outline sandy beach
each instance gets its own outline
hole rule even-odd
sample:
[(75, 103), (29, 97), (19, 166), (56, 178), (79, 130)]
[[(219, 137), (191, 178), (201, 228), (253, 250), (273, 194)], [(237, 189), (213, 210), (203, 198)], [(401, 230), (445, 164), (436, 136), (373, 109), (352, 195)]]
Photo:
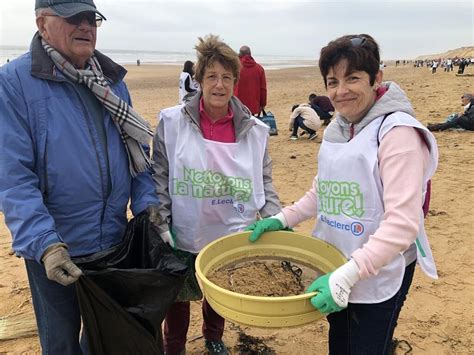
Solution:
[[(439, 167), (433, 180), (430, 212), (425, 222), (439, 273), (439, 280), (430, 280), (417, 268), (412, 286), (401, 314), (395, 336), (400, 342), (397, 353), (429, 354), (472, 354), (474, 350), (473, 304), (474, 296), (473, 239), (474, 217), (471, 209), (474, 204), (474, 132), (460, 131), (435, 132), (440, 152)], [(268, 95), (267, 110), (275, 114), (280, 135), (270, 137), (270, 153), (273, 159), (273, 180), (283, 205), (287, 205), (298, 199), (310, 188), (312, 180), (317, 171), (317, 156), (324, 128), (319, 131), (319, 137), (312, 141), (304, 138), (290, 142), (287, 122), (293, 104), (306, 102), (309, 92), (324, 94), (324, 86), (317, 67), (299, 68), (267, 71)], [(434, 76), (428, 68), (415, 68), (411, 65), (395, 67), (390, 61), (384, 71), (384, 80), (394, 80), (405, 90), (415, 109), (418, 119), (424, 124), (444, 121), (445, 117), (462, 109), (460, 97), (466, 91), (474, 92), (474, 76), (456, 76), (455, 71), (447, 73), (440, 68)], [(182, 66), (129, 66), (126, 79), (135, 108), (155, 127), (159, 110), (176, 104), (178, 99), (178, 79)], [(227, 322), (224, 340), (234, 355), (238, 353), (235, 348), (240, 329), (249, 335), (260, 337), (278, 354), (327, 354), (327, 322), (322, 320), (302, 327), (287, 329), (260, 329), (241, 326)], [(10, 254), (11, 237), (0, 213), (0, 268), (2, 272), (0, 283), (0, 317), (12, 318), (19, 313), (33, 314), (23, 261)], [(201, 354), (205, 352), (201, 332), (200, 303), (194, 302), (192, 308), (192, 318), (187, 347), (187, 354)], [(32, 336), (13, 340), (0, 341), (0, 354), (39, 353), (40, 349), (37, 336)], [(297, 231), (310, 234), (314, 223), (313, 219), (298, 226)], [(468, 66), (465, 73), (474, 75), (474, 66)]]

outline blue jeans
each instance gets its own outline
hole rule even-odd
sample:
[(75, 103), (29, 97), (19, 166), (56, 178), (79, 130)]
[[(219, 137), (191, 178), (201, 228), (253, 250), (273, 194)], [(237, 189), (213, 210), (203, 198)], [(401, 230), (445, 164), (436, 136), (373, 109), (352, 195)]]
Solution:
[(304, 120), (301, 116), (297, 116), (294, 121), (293, 126), (292, 136), (297, 136), (298, 128), (300, 128), (300, 127), (304, 130), (310, 135), (315, 133), (315, 131), (309, 128), (304, 124)]
[(395, 329), (400, 312), (413, 279), (416, 261), (406, 267), (402, 284), (398, 292), (390, 299), (381, 303), (371, 304), (359, 304), (349, 303), (348, 308), (336, 313), (329, 314), (327, 317), (330, 325), (329, 336), (329, 354), (334, 355), (350, 354), (371, 355), (369, 354), (380, 355), (390, 354), (393, 334)]
[(33, 260), (25, 260), (26, 268), (31, 291), (33, 304), (39, 333), (39, 336), (43, 354), (61, 355), (78, 354), (88, 353), (85, 336), (83, 336), (79, 345), (79, 337), (81, 326), (81, 322), (79, 306), (76, 294), (75, 285), (63, 286), (56, 282), (52, 281), (47, 278), (44, 266)]

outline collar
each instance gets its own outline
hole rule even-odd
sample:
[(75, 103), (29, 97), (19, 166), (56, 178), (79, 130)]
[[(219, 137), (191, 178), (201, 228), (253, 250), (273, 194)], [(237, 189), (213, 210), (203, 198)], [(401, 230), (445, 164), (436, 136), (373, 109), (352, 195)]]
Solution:
[[(233, 121), (236, 134), (236, 141), (239, 141), (256, 123), (247, 107), (242, 104), (235, 96), (232, 96), (229, 103), (230, 110), (233, 114)], [(200, 132), (200, 102), (202, 94), (202, 91), (198, 91), (193, 95), (192, 95), (182, 108), (182, 112), (183, 116), (190, 120), (195, 128)]]
[(204, 119), (208, 121), (212, 124), (218, 124), (216, 123), (222, 124), (227, 123), (227, 122), (232, 120), (234, 115), (229, 104), (228, 109), (228, 110), (226, 115), (220, 118), (216, 121), (214, 122), (205, 110), (202, 95), (199, 101), (199, 110), (201, 119)]
[[(31, 68), (31, 75), (41, 79), (57, 81), (62, 81), (67, 80), (61, 75), (57, 75), (54, 64), (45, 51), (41, 43), (41, 37), (38, 31), (36, 32), (30, 45), (30, 50), (32, 59)], [(101, 66), (104, 76), (113, 84), (115, 84), (122, 80), (127, 72), (126, 69), (113, 61), (108, 57), (96, 50), (95, 49), (94, 53)]]

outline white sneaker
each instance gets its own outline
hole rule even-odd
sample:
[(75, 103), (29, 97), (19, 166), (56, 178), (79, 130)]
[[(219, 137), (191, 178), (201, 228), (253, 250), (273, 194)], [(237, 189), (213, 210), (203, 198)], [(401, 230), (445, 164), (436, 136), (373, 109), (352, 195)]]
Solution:
[(296, 136), (292, 136), (294, 135), (290, 136), (290, 138), (289, 139), (293, 141), (298, 140), (298, 137)]

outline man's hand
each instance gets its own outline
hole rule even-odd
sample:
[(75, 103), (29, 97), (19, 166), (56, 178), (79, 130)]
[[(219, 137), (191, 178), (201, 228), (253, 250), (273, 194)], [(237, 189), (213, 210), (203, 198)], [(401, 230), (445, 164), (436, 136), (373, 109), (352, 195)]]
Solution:
[[(146, 211), (147, 211), (149, 218), (150, 223), (152, 223), (157, 229), (163, 224), (160, 216), (158, 211), (158, 206), (154, 205), (149, 205)], [(160, 233), (160, 236), (164, 242), (168, 244), (174, 249), (176, 244), (175, 242), (176, 238), (176, 234), (171, 227), (168, 231)]]
[(248, 231), (253, 231), (249, 237), (249, 241), (253, 242), (257, 241), (264, 232), (271, 231), (285, 230), (287, 226), (286, 221), (282, 213), (276, 215), (256, 222), (250, 225), (243, 230)]
[(65, 286), (69, 285), (77, 281), (82, 274), (82, 272), (71, 260), (65, 244), (59, 243), (51, 246), (46, 250), (42, 258), (42, 261), (44, 265), (48, 279), (57, 282), (62, 285)]
[(156, 227), (158, 227), (161, 223), (161, 219), (158, 211), (158, 206), (154, 205), (149, 205), (146, 210), (146, 211), (148, 214), (150, 223), (151, 223)]
[(337, 269), (333, 272), (324, 275), (315, 280), (307, 289), (305, 293), (314, 292), (318, 292), (317, 295), (311, 298), (312, 305), (322, 313), (328, 314), (339, 311), (347, 307), (351, 290), (355, 283), (360, 280), (359, 272), (359, 268), (354, 260), (351, 260)]

